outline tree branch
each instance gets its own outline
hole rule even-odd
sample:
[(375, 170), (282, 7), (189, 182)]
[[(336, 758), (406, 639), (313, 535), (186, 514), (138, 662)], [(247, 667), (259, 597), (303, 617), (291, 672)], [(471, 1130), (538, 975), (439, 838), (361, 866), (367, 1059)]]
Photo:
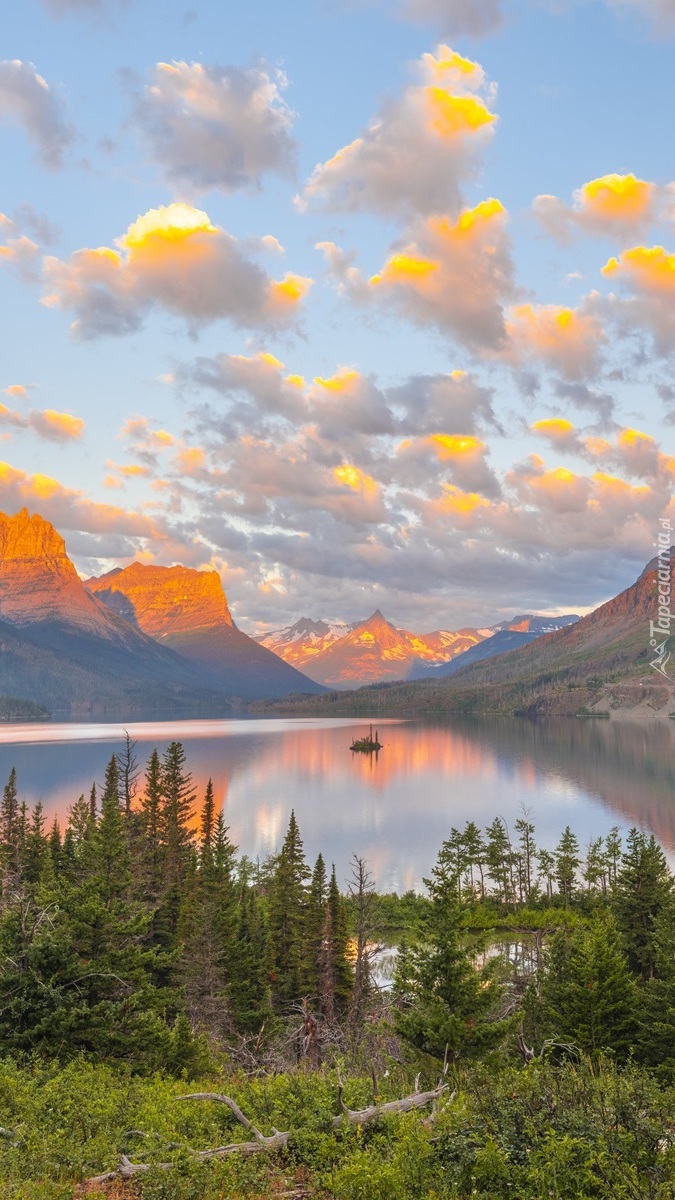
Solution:
[[(194, 1161), (204, 1161), (233, 1154), (251, 1155), (262, 1151), (273, 1152), (286, 1146), (291, 1136), (291, 1131), (274, 1131), (270, 1137), (264, 1136), (242, 1111), (236, 1101), (224, 1094), (203, 1092), (174, 1097), (175, 1101), (208, 1101), (225, 1104), (241, 1125), (253, 1134), (255, 1141), (239, 1142), (200, 1151), (188, 1150)], [(342, 1112), (331, 1120), (331, 1129), (338, 1130), (345, 1124), (360, 1126), (384, 1116), (401, 1114), (423, 1107), (439, 1098), (447, 1089), (447, 1084), (441, 1083), (437, 1088), (424, 1092), (416, 1091), (405, 1097), (379, 1105), (375, 1104), (360, 1110), (349, 1109), (342, 1100), (342, 1080), (339, 1081), (338, 1097)], [(131, 1162), (126, 1155), (122, 1155), (118, 1168), (85, 1181), (88, 1187), (108, 1183), (117, 1178), (130, 1179), (136, 1175), (153, 1169), (162, 1170), (172, 1169), (172, 1163), (145, 1164)]]

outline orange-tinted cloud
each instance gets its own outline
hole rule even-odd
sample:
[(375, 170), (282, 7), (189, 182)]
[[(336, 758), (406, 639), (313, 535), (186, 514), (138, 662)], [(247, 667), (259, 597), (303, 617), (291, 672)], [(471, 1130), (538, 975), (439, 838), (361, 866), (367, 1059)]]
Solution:
[(0, 404), (0, 423), (19, 429), (32, 431), (45, 440), (60, 443), (78, 440), (84, 432), (85, 424), (83, 420), (70, 414), (49, 409), (24, 412), (13, 411), (3, 404)]
[(461, 204), (461, 183), (475, 174), (479, 154), (489, 140), (497, 118), (489, 107), (489, 94), (481, 66), (440, 44), (434, 54), (424, 54), (415, 67), (420, 82), (405, 89), (398, 99), (389, 102), (361, 135), (338, 151), (332, 158), (316, 167), (303, 192), (301, 205), (318, 204), (333, 210), (370, 210), (380, 213), (413, 213), (427, 215)]
[(75, 313), (72, 332), (84, 340), (104, 334), (121, 335), (139, 328), (148, 312), (157, 307), (184, 318), (192, 328), (226, 317), (237, 326), (268, 328), (288, 326), (295, 320), (301, 300), (312, 281), (289, 273), (282, 281), (273, 281), (257, 263), (247, 257), (234, 237), (212, 223), (206, 213), (182, 202), (151, 210), (139, 217), (117, 241), (117, 249), (106, 247), (76, 251), (67, 261), (48, 256), (44, 261), (44, 276), (48, 290), (42, 301), (46, 305)]
[(675, 346), (675, 255), (659, 245), (648, 247), (639, 244), (609, 259), (602, 269), (603, 275), (612, 282), (618, 283), (621, 288), (632, 293), (627, 299), (610, 298), (608, 308), (620, 328), (648, 331), (653, 335), (655, 348), (658, 353), (669, 354)]
[(672, 191), (630, 174), (609, 174), (589, 181), (574, 192), (571, 206), (553, 195), (538, 195), (533, 202), (533, 212), (544, 228), (559, 241), (566, 243), (574, 232), (611, 237), (629, 236), (647, 228), (662, 215), (669, 215), (673, 202)]
[(381, 269), (370, 281), (373, 297), (388, 304), (393, 301), (402, 312), (417, 324), (435, 327), (476, 348), (499, 347), (505, 335), (502, 303), (514, 292), (513, 267), (508, 236), (505, 229), (506, 213), (499, 200), (489, 199), (463, 212), (457, 220), (442, 216), (431, 217), (417, 228), (413, 240), (389, 257)]
[(541, 361), (571, 381), (594, 377), (599, 367), (601, 350), (606, 338), (602, 325), (596, 316), (587, 311), (554, 305), (540, 305), (524, 304), (509, 310), (506, 323), (509, 341), (505, 355), (521, 366), (534, 359)]

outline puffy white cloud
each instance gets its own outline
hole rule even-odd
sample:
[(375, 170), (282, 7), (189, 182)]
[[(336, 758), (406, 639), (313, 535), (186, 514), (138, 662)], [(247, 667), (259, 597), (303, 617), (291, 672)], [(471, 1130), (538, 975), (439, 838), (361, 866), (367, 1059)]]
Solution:
[(493, 92), (487, 85), (482, 67), (441, 44), (433, 54), (426, 54), (414, 65), (421, 82), (408, 86), (398, 98), (389, 100), (361, 135), (325, 162), (318, 165), (306, 185), (300, 203), (319, 205), (331, 210), (368, 211), (390, 215), (409, 213), (426, 215), (460, 206), (462, 182), (475, 176), (480, 155), (491, 137), (497, 118), (489, 107)]
[(203, 192), (213, 189), (229, 192), (242, 187), (258, 186), (263, 175), (269, 171), (288, 175), (293, 169), (294, 144), (291, 134), (292, 114), (280, 95), (286, 81), (280, 73), (273, 74), (259, 67), (211, 66), (175, 61), (156, 64), (149, 84), (135, 97), (135, 119), (153, 158), (173, 184), (185, 192)]
[(0, 212), (0, 264), (4, 264), (11, 268), (27, 282), (35, 282), (39, 276), (40, 262), (40, 248), (34, 241), (21, 232), (13, 220), (4, 214)]
[(595, 314), (580, 307), (575, 309), (562, 306), (524, 304), (510, 309), (507, 315), (506, 326), (509, 341), (503, 357), (523, 366), (534, 360), (542, 362), (569, 380), (576, 381), (594, 377), (599, 372), (602, 349), (607, 340), (602, 324)]
[(658, 245), (649, 247), (638, 245), (624, 251), (618, 256), (610, 258), (601, 271), (604, 276), (632, 294), (624, 300), (611, 296), (604, 306), (609, 317), (613, 318), (621, 332), (643, 331), (652, 334), (655, 352), (668, 356), (675, 348), (675, 254)]
[(262, 267), (245, 254), (241, 244), (227, 231), (211, 223), (206, 213), (181, 202), (150, 211), (138, 218), (116, 242), (117, 249), (106, 247), (78, 250), (66, 260), (46, 256), (43, 267), (46, 288), (43, 304), (75, 314), (71, 329), (78, 338), (91, 339), (103, 334), (122, 335), (139, 329), (149, 311), (158, 308), (183, 318), (192, 329), (223, 318), (240, 327), (281, 328), (292, 324), (312, 280), (288, 272), (282, 280), (273, 280)]
[[(84, 431), (85, 425), (83, 420), (70, 414), (50, 409), (23, 412), (12, 410), (0, 402), (0, 426), (6, 426), (17, 429), (33, 431), (42, 439), (57, 443), (64, 443), (80, 439)], [(14, 395), (18, 394), (15, 389), (4, 389)]]
[(553, 195), (540, 195), (535, 198), (532, 208), (533, 213), (549, 234), (565, 245), (575, 232), (615, 238), (635, 236), (655, 222), (666, 219), (671, 221), (675, 215), (675, 185), (660, 186), (630, 174), (623, 175), (609, 174), (590, 181), (574, 192), (571, 206)]
[(55, 169), (62, 166), (64, 154), (73, 142), (74, 136), (72, 128), (65, 119), (61, 101), (32, 63), (16, 60), (2, 60), (0, 64), (0, 118), (16, 121), (23, 129), (35, 147), (40, 160), (46, 168)]
[(457, 220), (442, 216), (431, 217), (413, 230), (412, 239), (391, 255), (377, 274), (369, 280), (373, 296), (382, 303), (393, 304), (412, 321), (421, 326), (434, 327), (474, 349), (498, 349), (504, 342), (506, 334), (503, 304), (514, 295), (514, 269), (509, 238), (505, 228), (506, 212), (499, 201), (490, 199), (462, 213)]

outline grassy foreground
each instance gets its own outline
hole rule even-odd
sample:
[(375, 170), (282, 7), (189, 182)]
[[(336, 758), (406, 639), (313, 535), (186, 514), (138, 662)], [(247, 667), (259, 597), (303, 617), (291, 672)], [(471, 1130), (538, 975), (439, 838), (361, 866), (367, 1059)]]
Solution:
[[(334, 1131), (329, 1126), (338, 1111), (336, 1074), (329, 1072), (301, 1072), (254, 1079), (235, 1074), (191, 1081), (158, 1076), (142, 1078), (78, 1060), (66, 1066), (20, 1067), (7, 1059), (0, 1064), (0, 1117), (3, 1127), (0, 1167), (0, 1193), (4, 1200), (61, 1200), (86, 1194), (124, 1200), (233, 1200), (240, 1197), (333, 1200), (466, 1200), (474, 1196), (520, 1200), (591, 1200), (666, 1200), (675, 1194), (675, 1095), (639, 1071), (605, 1063), (593, 1068), (582, 1060), (503, 1067), (496, 1071), (483, 1067), (449, 1080), (448, 1097), (435, 1108)], [(191, 1161), (189, 1149), (214, 1147), (247, 1137), (225, 1105), (175, 1100), (189, 1091), (225, 1090), (266, 1134), (274, 1127), (294, 1132), (283, 1154), (234, 1155), (198, 1165)], [(414, 1087), (411, 1070), (392, 1061), (389, 1074), (380, 1080), (353, 1077), (345, 1081), (345, 1101), (351, 1109), (373, 1102), (374, 1084), (380, 1101), (403, 1095)], [(149, 1172), (140, 1179), (84, 1189), (81, 1181), (116, 1165), (122, 1152), (136, 1162), (170, 1161), (173, 1168)], [(436, 1084), (431, 1072), (419, 1086)]]

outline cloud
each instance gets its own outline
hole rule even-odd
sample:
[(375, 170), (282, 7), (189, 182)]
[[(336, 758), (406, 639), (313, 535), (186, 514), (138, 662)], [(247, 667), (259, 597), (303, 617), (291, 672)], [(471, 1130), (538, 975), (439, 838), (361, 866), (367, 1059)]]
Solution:
[(605, 277), (632, 291), (634, 295), (620, 301), (611, 296), (606, 306), (608, 313), (613, 316), (622, 331), (647, 330), (652, 334), (656, 352), (667, 356), (675, 347), (675, 254), (667, 252), (662, 245), (649, 247), (639, 245), (622, 251), (618, 256), (610, 258), (601, 271)]
[(153, 158), (171, 183), (184, 192), (203, 192), (214, 189), (228, 193), (240, 188), (259, 187), (262, 176), (269, 172), (288, 175), (293, 171), (295, 148), (291, 135), (292, 113), (283, 100), (281, 93), (287, 82), (281, 73), (272, 74), (259, 67), (211, 66), (177, 61), (156, 64), (149, 84), (135, 97), (135, 119)]
[(71, 330), (75, 336), (85, 341), (105, 334), (119, 336), (138, 330), (151, 310), (159, 309), (183, 318), (192, 330), (220, 319), (229, 319), (235, 326), (267, 329), (287, 327), (295, 321), (299, 306), (312, 281), (288, 272), (282, 280), (274, 280), (247, 255), (239, 242), (222, 228), (212, 224), (206, 213), (181, 202), (150, 210), (138, 218), (116, 242), (117, 249), (106, 247), (78, 250), (65, 261), (54, 257), (44, 258), (44, 280), (48, 290), (42, 303), (75, 314)]
[(388, 306), (393, 304), (415, 324), (434, 327), (475, 349), (498, 349), (503, 343), (506, 334), (502, 304), (514, 294), (514, 272), (509, 239), (505, 229), (506, 213), (499, 200), (489, 199), (463, 212), (457, 220), (441, 216), (432, 217), (415, 229), (411, 241), (389, 257), (378, 274), (369, 279), (373, 297)]
[(4, 263), (15, 271), (25, 282), (34, 282), (39, 278), (40, 260), (40, 249), (37, 244), (21, 232), (13, 220), (0, 211), (0, 264)]
[(532, 211), (543, 227), (550, 235), (563, 244), (567, 244), (575, 232), (607, 237), (631, 237), (647, 229), (652, 223), (664, 219), (672, 219), (675, 212), (675, 186), (671, 184), (662, 187), (631, 175), (609, 174), (587, 182), (574, 192), (571, 206), (553, 195), (538, 195), (533, 202)]
[(495, 414), (491, 389), (480, 385), (464, 370), (455, 370), (445, 374), (412, 377), (404, 385), (387, 390), (387, 400), (395, 409), (402, 408), (400, 429), (406, 434), (423, 433), (435, 433), (450, 429), (466, 434), (473, 434), (485, 426), (502, 433), (502, 428)]
[(0, 118), (17, 121), (35, 147), (41, 163), (49, 169), (57, 169), (63, 165), (63, 156), (74, 140), (74, 132), (64, 117), (61, 101), (32, 64), (18, 60), (0, 60)]
[[(0, 402), (0, 425), (5, 425), (18, 429), (31, 430), (44, 440), (60, 443), (78, 440), (84, 432), (85, 424), (83, 420), (70, 414), (49, 409), (41, 410), (34, 410), (24, 413), (10, 409)], [(13, 395), (19, 395), (15, 387), (4, 391)]]
[(125, 8), (131, 0), (43, 0), (48, 11), (58, 17), (71, 13), (78, 15), (97, 15), (106, 16), (112, 8)]
[(540, 305), (524, 304), (509, 310), (506, 322), (509, 344), (503, 356), (520, 365), (538, 359), (567, 379), (573, 381), (594, 377), (598, 373), (602, 348), (607, 339), (598, 317), (580, 308), (575, 309), (553, 305)]
[(434, 22), (442, 35), (452, 37), (465, 35), (476, 37), (483, 37), (495, 32), (501, 26), (503, 19), (501, 0), (403, 0), (400, 7), (401, 15), (411, 21), (426, 22)]
[(626, 10), (633, 11), (647, 18), (657, 33), (664, 35), (672, 33), (675, 28), (675, 6), (672, 0), (609, 0), (610, 6), (618, 10)]
[(398, 98), (389, 100), (361, 135), (337, 152), (332, 158), (316, 167), (302, 194), (301, 205), (316, 205), (332, 211), (372, 211), (383, 215), (416, 214), (425, 215), (460, 207), (462, 183), (476, 176), (480, 154), (490, 140), (497, 118), (488, 106), (493, 92), (487, 87), (482, 67), (440, 44), (434, 54), (426, 54), (414, 65), (421, 82), (407, 87)]

